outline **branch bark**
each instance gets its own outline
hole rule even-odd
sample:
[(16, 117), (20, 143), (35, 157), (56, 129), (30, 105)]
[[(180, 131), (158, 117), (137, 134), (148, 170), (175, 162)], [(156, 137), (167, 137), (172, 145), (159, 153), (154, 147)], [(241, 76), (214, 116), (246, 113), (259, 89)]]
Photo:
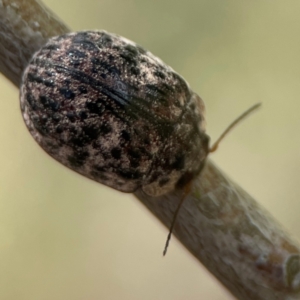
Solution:
[[(181, 210), (175, 228), (174, 234), (189, 251), (212, 273), (217, 277), (222, 284), (228, 288), (235, 297), (242, 300), (255, 299), (260, 300), (271, 299), (300, 299), (300, 248), (272, 217), (250, 196), (236, 184), (225, 176), (209, 159), (199, 177), (194, 180), (193, 188)], [(36, 0), (0, 0), (0, 71), (14, 84), (18, 87), (21, 82), (22, 73), (32, 54), (47, 41), (49, 37), (65, 33), (69, 30), (52, 12)], [(158, 198), (151, 198), (139, 190), (134, 195), (163, 223), (169, 228), (182, 191), (176, 190), (169, 194)]]
[(30, 59), (33, 53), (39, 49), (50, 37), (68, 32), (68, 28), (47, 8), (41, 3), (35, 0), (20, 0), (16, 1), (4, 0), (0, 0), (0, 24), (1, 28), (0, 33), (0, 71), (14, 84), (19, 87), (23, 71)]

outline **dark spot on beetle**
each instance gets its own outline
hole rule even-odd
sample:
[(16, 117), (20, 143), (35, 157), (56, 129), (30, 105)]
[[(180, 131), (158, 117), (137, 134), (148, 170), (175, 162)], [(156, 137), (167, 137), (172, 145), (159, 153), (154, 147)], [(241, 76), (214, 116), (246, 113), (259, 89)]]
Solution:
[(141, 63), (146, 63), (147, 61), (148, 60), (144, 57), (143, 57), (140, 59)]
[(140, 159), (141, 156), (139, 150), (135, 149), (129, 149), (128, 152), (129, 156), (131, 156), (131, 157), (136, 159)]
[(170, 180), (170, 178), (166, 177), (162, 179), (159, 181), (159, 186), (161, 187), (168, 183)]
[(147, 84), (145, 85), (149, 92), (153, 94), (156, 94), (160, 92), (158, 85), (154, 84)]
[(161, 176), (161, 172), (155, 171), (154, 171), (151, 177), (151, 182), (157, 181), (158, 177)]
[(36, 101), (34, 97), (31, 93), (27, 93), (26, 98), (27, 101), (32, 110), (36, 110), (37, 106), (37, 105)]
[(140, 74), (140, 70), (136, 67), (131, 67), (131, 69), (130, 70), (133, 75), (138, 76)]
[(48, 97), (44, 96), (40, 96), (39, 98), (41, 103), (45, 106), (46, 105), (48, 105)]
[(80, 42), (80, 46), (84, 49), (88, 51), (91, 51), (96, 50), (98, 52), (99, 49), (98, 49), (94, 43), (86, 40), (84, 40)]
[(104, 124), (106, 123), (102, 124), (100, 128), (100, 132), (105, 135), (106, 134), (110, 133), (112, 130), (111, 126), (108, 124)]
[(27, 78), (29, 82), (32, 82), (43, 83), (43, 81), (42, 77), (36, 75), (32, 73), (28, 73)]
[(85, 105), (86, 105), (86, 107), (90, 112), (91, 113), (98, 114), (96, 115), (101, 115), (103, 113), (104, 109), (104, 108), (101, 103), (99, 98), (98, 101), (94, 102), (95, 101), (88, 100)]
[[(101, 147), (101, 142), (98, 140), (93, 140), (91, 144), (91, 147), (92, 145), (93, 149), (100, 150), (100, 152), (102, 148)], [(97, 155), (99, 155), (98, 152)]]
[(121, 52), (120, 55), (127, 63), (130, 66), (137, 66), (138, 62), (137, 60), (137, 56), (131, 53), (132, 52)]
[(70, 66), (72, 66), (74, 68), (78, 68), (79, 67), (81, 63), (80, 60), (71, 59), (69, 62)]
[(104, 160), (110, 160), (111, 159), (111, 155), (110, 151), (105, 151), (101, 152), (102, 155)]
[(80, 128), (79, 128), (75, 125), (73, 125), (69, 127), (69, 129), (70, 133), (74, 134), (74, 135), (79, 133), (80, 132)]
[(70, 86), (71, 82), (69, 79), (65, 78), (64, 80), (64, 84), (68, 87), (65, 87), (68, 88), (69, 84)]
[(59, 134), (63, 132), (64, 130), (62, 129), (64, 129), (62, 125), (58, 125), (55, 130), (57, 134), (58, 133)]
[(139, 54), (138, 50), (135, 46), (128, 44), (123, 48), (123, 50), (120, 54), (121, 57), (130, 65), (136, 66), (138, 62), (138, 58)]
[(87, 88), (84, 86), (79, 86), (78, 89), (80, 93), (85, 94), (87, 93)]
[(117, 51), (118, 53), (120, 51), (121, 47), (118, 45), (113, 45), (112, 49)]
[(178, 154), (175, 156), (175, 160), (172, 164), (171, 167), (175, 169), (176, 170), (182, 170), (184, 168), (185, 162), (185, 158), (183, 154)]
[(128, 44), (124, 47), (124, 51), (125, 50), (132, 54), (133, 55), (137, 56), (138, 54), (138, 50), (136, 46), (129, 44)]
[(140, 146), (139, 150), (142, 156), (143, 155), (147, 155), (150, 160), (153, 156), (150, 152), (145, 149), (147, 148), (141, 147)]
[(52, 117), (53, 121), (57, 123), (58, 122), (61, 120), (61, 114), (57, 113), (54, 113)]
[(126, 179), (138, 179), (142, 177), (141, 173), (135, 170), (133, 171), (127, 170), (123, 170), (119, 169), (115, 171), (119, 174), (118, 175)]
[(60, 107), (60, 103), (53, 100), (49, 102), (49, 107), (54, 111), (58, 111)]
[(147, 145), (151, 144), (150, 143), (150, 139), (147, 135), (147, 137), (144, 137), (143, 142)]
[(120, 159), (121, 157), (121, 155), (122, 153), (120, 148), (113, 148), (111, 151), (111, 153), (112, 157), (116, 159)]
[(121, 137), (122, 138), (126, 141), (130, 141), (131, 138), (129, 133), (125, 130), (122, 130), (120, 135)]
[(90, 140), (94, 140), (98, 138), (100, 129), (96, 127), (91, 125), (87, 125), (82, 128), (84, 133), (85, 133), (85, 134)]
[(55, 74), (54, 73), (48, 70), (46, 70), (45, 73), (47, 76), (51, 77)]
[(76, 49), (69, 49), (66, 54), (74, 60), (74, 59), (78, 60), (79, 59), (87, 57), (85, 56), (87, 55), (83, 52)]
[(101, 63), (100, 59), (96, 57), (92, 57), (90, 61), (91, 61), (91, 63), (96, 65), (100, 65)]
[(72, 37), (73, 38), (72, 41), (74, 43), (78, 43), (80, 44), (85, 42), (89, 42), (89, 38), (90, 32), (88, 31), (81, 31), (83, 32), (79, 32)]
[(166, 79), (164, 78), (166, 77), (164, 73), (159, 70), (156, 70), (154, 73), (154, 75), (162, 79)]
[(98, 73), (102, 71), (101, 66), (97, 65), (92, 65), (92, 67), (91, 71), (96, 74), (98, 75)]
[(121, 71), (116, 67), (111, 65), (108, 69), (107, 67), (108, 74), (113, 77), (118, 76), (122, 75), (121, 74)]
[(63, 73), (64, 72), (65, 72), (64, 68), (60, 67), (57, 67), (56, 69), (56, 73), (59, 74)]
[(69, 142), (69, 143), (73, 145), (73, 146), (82, 147), (85, 145), (86, 145), (86, 143), (82, 137), (80, 136), (74, 136), (76, 137), (72, 137)]
[(72, 123), (75, 122), (76, 118), (76, 114), (73, 112), (67, 112), (66, 117), (67, 115), (67, 117)]
[(44, 80), (44, 82), (45, 86), (49, 87), (53, 87), (54, 85), (54, 81), (52, 80)]
[(111, 54), (109, 54), (108, 57), (109, 62), (112, 63), (114, 59), (114, 56)]
[(75, 98), (75, 94), (72, 90), (67, 87), (63, 87), (59, 89), (59, 92), (67, 99), (73, 100)]
[(85, 161), (90, 155), (88, 151), (78, 151), (74, 153), (77, 159), (83, 161)]
[(46, 95), (41, 95), (39, 98), (39, 99), (41, 103), (45, 108), (49, 108), (54, 111), (56, 111), (60, 108), (60, 104), (49, 97), (45, 96)]
[(132, 160), (131, 159), (130, 164), (131, 167), (136, 169), (137, 168), (141, 165), (140, 164), (138, 160)]
[(48, 131), (46, 127), (45, 126), (40, 123), (42, 122), (39, 122), (35, 123), (35, 129), (43, 136), (47, 135)]
[(79, 111), (78, 116), (83, 120), (87, 119), (88, 115), (87, 114), (84, 110), (80, 110), (82, 111)]
[(104, 69), (105, 70), (112, 76), (120, 75), (121, 73), (119, 69), (111, 63), (97, 58), (91, 58), (92, 66), (93, 64), (92, 71), (95, 73), (101, 72), (102, 75), (103, 73)]
[(173, 93), (173, 95), (175, 91), (173, 86), (164, 82), (163, 81), (160, 85), (161, 90), (165, 91), (167, 93)]

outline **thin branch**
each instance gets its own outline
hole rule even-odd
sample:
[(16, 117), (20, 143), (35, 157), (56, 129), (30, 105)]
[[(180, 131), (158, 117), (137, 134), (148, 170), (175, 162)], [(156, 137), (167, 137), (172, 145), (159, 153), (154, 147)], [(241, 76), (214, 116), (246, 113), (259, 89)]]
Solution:
[(0, 0), (0, 71), (14, 84), (18, 87), (20, 86), (22, 73), (33, 53), (39, 49), (48, 39), (50, 37), (68, 32), (68, 28), (47, 8), (40, 2), (35, 0), (20, 0), (16, 1), (6, 0)]
[[(300, 248), (278, 224), (255, 200), (228, 178), (214, 165), (208, 160), (204, 170), (194, 182), (191, 194), (184, 203), (179, 215), (175, 226), (174, 233), (184, 246), (239, 299), (247, 300), (300, 299)], [(21, 81), (22, 71), (35, 50), (45, 43), (49, 37), (67, 32), (67, 27), (54, 16), (50, 11), (35, 0), (0, 0), (0, 71), (18, 87)], [(134, 194), (157, 218), (169, 228), (182, 191), (177, 191), (159, 198), (151, 198), (140, 190)]]

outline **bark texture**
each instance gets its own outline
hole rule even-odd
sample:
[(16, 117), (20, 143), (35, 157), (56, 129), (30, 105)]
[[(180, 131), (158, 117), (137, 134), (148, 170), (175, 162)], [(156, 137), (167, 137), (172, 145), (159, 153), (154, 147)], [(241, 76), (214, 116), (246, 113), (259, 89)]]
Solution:
[[(184, 246), (212, 273), (226, 286), (237, 299), (246, 300), (300, 299), (300, 247), (281, 227), (252, 197), (224, 175), (214, 164), (208, 160), (204, 169), (199, 177), (195, 179), (192, 190), (181, 210), (176, 224), (174, 233)], [(21, 82), (22, 73), (32, 54), (47, 41), (49, 37), (65, 33), (70, 30), (37, 0), (0, 0), (0, 71), (14, 84), (18, 87)], [(140, 190), (134, 194), (159, 220), (169, 227), (181, 195), (182, 191), (176, 190), (169, 194), (158, 198), (149, 197)]]
[(15, 1), (11, 0), (0, 0), (0, 24), (1, 28), (0, 33), (0, 71), (14, 84), (18, 87), (20, 86), (22, 73), (32, 55), (47, 41), (49, 37), (62, 34), (69, 31), (67, 27), (47, 8), (40, 2), (35, 0), (19, 0)]

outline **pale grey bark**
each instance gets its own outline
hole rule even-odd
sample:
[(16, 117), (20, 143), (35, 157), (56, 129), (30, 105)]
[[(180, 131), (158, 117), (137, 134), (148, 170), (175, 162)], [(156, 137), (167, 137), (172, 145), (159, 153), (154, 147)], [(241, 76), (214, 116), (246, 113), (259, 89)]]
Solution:
[(20, 86), (22, 73), (33, 53), (41, 47), (46, 42), (49, 37), (62, 34), (70, 30), (47, 8), (40, 2), (35, 0), (20, 0), (16, 1), (4, 0), (0, 0), (0, 24), (1, 28), (0, 33), (0, 71), (11, 81), (18, 87)]
[[(299, 247), (280, 226), (255, 200), (228, 178), (215, 166), (208, 160), (206, 165), (199, 177), (195, 179), (192, 191), (185, 202), (181, 210), (176, 224), (174, 233), (184, 246), (239, 299), (247, 300), (254, 299), (262, 300), (283, 299), (300, 299), (300, 264)], [(21, 81), (22, 72), (32, 54), (52, 36), (68, 32), (68, 28), (37, 0), (0, 0), (0, 71), (18, 87)], [(162, 222), (169, 227), (182, 191), (177, 191), (159, 198), (152, 198), (146, 195), (140, 190), (135, 193), (136, 197)]]

